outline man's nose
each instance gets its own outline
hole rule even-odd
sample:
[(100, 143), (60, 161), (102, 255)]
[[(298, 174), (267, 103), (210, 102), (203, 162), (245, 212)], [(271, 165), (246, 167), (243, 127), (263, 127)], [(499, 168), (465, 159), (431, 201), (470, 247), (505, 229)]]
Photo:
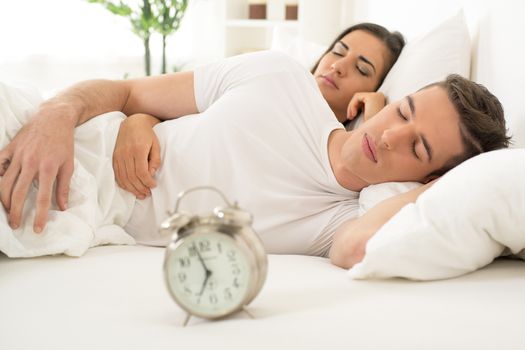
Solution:
[(381, 142), (384, 147), (388, 150), (393, 150), (401, 146), (407, 145), (413, 137), (413, 132), (412, 128), (408, 125), (400, 125), (398, 126), (392, 127), (385, 130), (384, 131), (381, 137)]

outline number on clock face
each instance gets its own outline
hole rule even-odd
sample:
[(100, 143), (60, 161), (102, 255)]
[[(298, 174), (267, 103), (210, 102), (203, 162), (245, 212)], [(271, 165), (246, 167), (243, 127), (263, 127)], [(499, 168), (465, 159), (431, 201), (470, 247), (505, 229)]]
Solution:
[(239, 248), (234, 239), (224, 234), (210, 232), (206, 233), (197, 233), (187, 236), (171, 255), (167, 263), (168, 283), (172, 293), (178, 301), (190, 311), (205, 316), (216, 316), (226, 314), (235, 309), (242, 303), (248, 291), (250, 268), (244, 253)]

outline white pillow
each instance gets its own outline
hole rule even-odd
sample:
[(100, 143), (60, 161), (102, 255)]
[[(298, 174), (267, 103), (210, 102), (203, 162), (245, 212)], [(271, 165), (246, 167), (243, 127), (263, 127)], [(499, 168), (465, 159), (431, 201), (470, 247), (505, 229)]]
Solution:
[(359, 216), (361, 216), (377, 204), (393, 196), (406, 192), (410, 190), (421, 186), (422, 184), (418, 182), (386, 182), (365, 187), (359, 194)]
[(406, 206), (381, 228), (368, 242), (364, 259), (349, 270), (349, 275), (356, 279), (400, 277), (418, 280), (431, 280), (455, 277), (481, 268), (506, 251), (525, 259), (525, 157), (525, 148), (501, 150), (485, 153), (470, 159), (447, 173), (413, 203)]
[(443, 22), (426, 34), (407, 42), (401, 54), (382, 84), (378, 90), (384, 93), (389, 102), (394, 102), (410, 94), (431, 83), (442, 80), (450, 74), (455, 73), (468, 78), (470, 73), (471, 45), (469, 33), (463, 10)]
[[(468, 78), (470, 71), (471, 49), (470, 37), (463, 10), (449, 18), (425, 34), (407, 42), (395, 64), (385, 78), (378, 90), (386, 96), (388, 103), (397, 101), (427, 85), (444, 79), (450, 74), (455, 73)], [(363, 123), (360, 115), (347, 125), (347, 130), (353, 130)]]

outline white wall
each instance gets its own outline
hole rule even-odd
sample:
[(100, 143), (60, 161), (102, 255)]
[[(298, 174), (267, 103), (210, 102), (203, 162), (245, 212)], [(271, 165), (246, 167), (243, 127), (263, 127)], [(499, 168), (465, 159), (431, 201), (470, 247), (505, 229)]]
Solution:
[[(96, 78), (119, 79), (125, 76), (142, 76), (144, 71), (143, 62), (143, 47), (141, 39), (132, 33), (128, 20), (112, 14), (100, 5), (87, 3), (83, 0), (26, 0), (22, 1), (0, 0), (0, 38), (2, 45), (2, 52), (0, 56), (0, 78), (4, 81), (17, 81), (28, 82), (44, 92), (62, 88), (80, 80)], [(182, 66), (190, 62), (195, 55), (204, 52), (203, 47), (212, 48), (216, 41), (207, 42), (202, 34), (194, 35), (200, 27), (208, 25), (209, 20), (202, 21), (199, 16), (209, 19), (213, 15), (211, 10), (214, 0), (190, 0), (190, 5), (179, 31), (168, 39), (168, 71), (174, 65)], [(151, 42), (152, 56), (152, 73), (158, 73), (160, 69), (161, 39), (156, 35)], [(193, 37), (205, 40), (196, 42)], [(206, 32), (201, 29), (199, 33)]]
[[(0, 38), (2, 45), (2, 52), (0, 56), (0, 79), (4, 81), (22, 81), (29, 82), (43, 91), (59, 89), (81, 80), (95, 78), (119, 79), (125, 75), (138, 76), (143, 74), (142, 45), (140, 39), (133, 34), (127, 21), (110, 13), (99, 5), (90, 4), (82, 0), (0, 0)], [(301, 22), (300, 32), (304, 38), (322, 44), (328, 44), (341, 29), (358, 22), (365, 21), (377, 22), (393, 30), (399, 30), (409, 39), (426, 32), (447, 17), (464, 8), (474, 45), (473, 78), (489, 87), (502, 101), (507, 112), (510, 129), (518, 131), (517, 144), (525, 147), (525, 108), (521, 102), (521, 85), (525, 80), (525, 48), (523, 44), (525, 29), (522, 18), (525, 13), (525, 2), (519, 0), (300, 0), (305, 6), (300, 6), (300, 15), (305, 20)], [(170, 64), (191, 66), (220, 57), (223, 52), (224, 36), (220, 29), (224, 22), (224, 2), (220, 0), (190, 0), (190, 5), (180, 31), (169, 39), (168, 49)], [(158, 72), (160, 61), (160, 42), (158, 38), (152, 42), (153, 58), (153, 73)]]
[(516, 1), (510, 6), (494, 6), (486, 17), (482, 19), (475, 55), (477, 58), (472, 77), (485, 85), (498, 96), (504, 107), (509, 128), (514, 135), (514, 146), (525, 147), (525, 105), (523, 101), (523, 85), (525, 81), (525, 47), (524, 43), (525, 25), (522, 17), (525, 12), (525, 2)]
[(424, 33), (463, 7), (469, 27), (473, 44), (473, 58), (471, 68), (471, 78), (487, 86), (500, 100), (504, 107), (508, 126), (514, 137), (514, 146), (525, 147), (525, 105), (522, 101), (522, 85), (525, 80), (525, 49), (524, 41), (525, 31), (525, 2), (520, 0), (398, 0), (394, 1), (382, 0), (345, 0), (351, 10), (347, 13), (346, 24), (367, 21), (377, 22), (391, 29), (399, 30), (409, 39)]
[[(468, 15), (469, 26), (474, 31), (477, 24), (477, 19), (487, 12), (487, 8), (493, 3), (500, 3), (492, 0), (367, 0), (301, 0), (302, 4), (308, 4), (300, 9), (302, 15), (306, 20), (301, 27), (301, 34), (304, 39), (321, 44), (329, 44), (340, 31), (349, 26), (359, 22), (374, 22), (382, 25), (391, 30), (399, 30), (408, 40), (429, 30), (445, 19), (463, 8)], [(509, 2), (516, 2), (520, 0), (502, 0)]]
[(299, 6), (299, 16), (301, 19), (301, 24), (299, 29), (299, 33), (301, 37), (308, 41), (323, 45), (329, 45), (341, 30), (342, 11), (344, 0), (325, 0), (321, 1), (317, 0), (301, 0)]
[(366, 21), (376, 22), (383, 25), (392, 30), (398, 30), (404, 34), (408, 40), (430, 29), (448, 17), (459, 11), (462, 7), (464, 9), (470, 26), (475, 27), (475, 19), (480, 17), (494, 1), (490, 0), (402, 0), (391, 1), (383, 0), (352, 0), (350, 4), (352, 16), (348, 19), (355, 22)]

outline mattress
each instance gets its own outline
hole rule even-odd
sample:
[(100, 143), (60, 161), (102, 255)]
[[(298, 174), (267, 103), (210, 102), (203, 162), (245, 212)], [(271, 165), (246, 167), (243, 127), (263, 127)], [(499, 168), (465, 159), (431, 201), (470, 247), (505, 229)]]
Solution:
[(104, 246), (91, 249), (81, 258), (51, 256), (29, 259), (10, 259), (0, 254), (0, 349), (159, 349), (166, 348), (189, 349), (318, 349), (322, 348), (369, 349), (489, 349), (523, 346), (523, 316), (525, 312), (525, 264), (521, 261), (499, 259), (479, 271), (453, 279), (429, 282), (416, 282), (399, 279), (372, 281), (349, 280), (346, 270), (333, 266), (326, 258), (288, 255), (270, 255), (268, 279), (260, 294), (248, 308), (254, 318), (243, 312), (223, 320), (214, 322), (192, 317), (186, 327), (181, 326), (186, 315), (170, 298), (164, 284), (162, 269), (164, 249), (140, 246)]

